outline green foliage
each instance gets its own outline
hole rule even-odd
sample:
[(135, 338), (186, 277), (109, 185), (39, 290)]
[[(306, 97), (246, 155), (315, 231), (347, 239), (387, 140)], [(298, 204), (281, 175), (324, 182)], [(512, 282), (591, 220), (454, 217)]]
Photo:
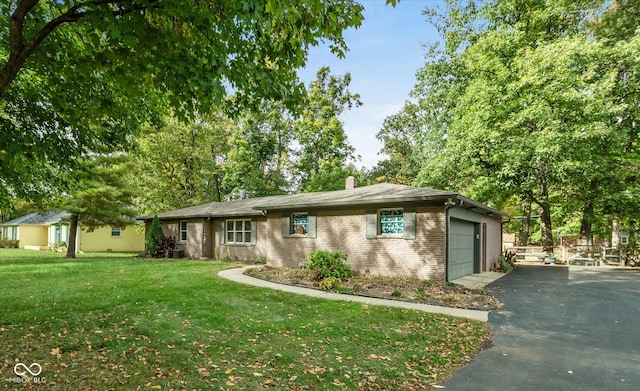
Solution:
[(392, 297), (396, 298), (400, 298), (402, 296), (402, 292), (399, 290), (394, 290), (392, 293)]
[(229, 131), (227, 142), (228, 150), (224, 166), (224, 179), (222, 183), (232, 198), (258, 197), (284, 194), (290, 186), (288, 179), (291, 162), (289, 160), (293, 135), (293, 120), (284, 106), (278, 102), (270, 100), (251, 112), (246, 112), (238, 117)]
[(398, 113), (385, 118), (382, 128), (375, 137), (383, 143), (382, 152), (390, 156), (389, 158), (378, 163), (374, 169), (372, 174), (378, 182), (383, 182), (412, 185), (419, 171), (418, 150), (417, 146), (419, 141), (420, 131), (420, 119), (421, 115), (419, 106), (410, 102), (406, 102), (402, 110)]
[(505, 273), (511, 273), (514, 269), (515, 268), (512, 262), (508, 261), (504, 256), (500, 256), (502, 257), (499, 257), (499, 265), (500, 269), (499, 270)]
[(10, 239), (0, 238), (0, 248), (19, 248), (19, 240), (14, 240)]
[(326, 250), (320, 250), (309, 253), (306, 258), (308, 262), (307, 267), (316, 272), (316, 279), (321, 280), (331, 277), (342, 279), (346, 279), (353, 276), (354, 273), (351, 267), (347, 262), (347, 256), (345, 253), (338, 251), (333, 252)]
[(224, 174), (221, 162), (225, 160), (228, 149), (228, 139), (232, 123), (223, 113), (211, 112), (207, 114), (198, 114), (195, 120), (186, 122), (176, 117), (165, 117), (162, 123), (145, 125), (137, 141), (137, 148), (131, 155), (137, 167), (129, 173), (128, 181), (135, 187), (140, 189), (141, 196), (137, 198), (139, 207), (142, 213), (153, 213), (159, 211), (177, 209), (223, 199), (226, 194), (225, 189), (221, 188)]
[(266, 256), (258, 256), (253, 259), (253, 263), (256, 264), (262, 265), (266, 265), (268, 260), (267, 260)]
[(327, 277), (322, 279), (319, 283), (319, 288), (323, 290), (328, 291), (333, 290), (339, 288), (341, 283), (341, 279), (337, 277)]
[(134, 223), (134, 218), (137, 214), (133, 206), (133, 199), (137, 194), (137, 190), (126, 183), (126, 176), (133, 166), (125, 154), (94, 154), (78, 160), (79, 165), (75, 170), (65, 173), (70, 184), (70, 188), (67, 194), (57, 197), (52, 204), (52, 208), (70, 213), (70, 222), (67, 257), (75, 257), (76, 232), (79, 226), (90, 232), (100, 227), (107, 226), (113, 226), (123, 228)]
[(295, 122), (295, 139), (301, 148), (295, 153), (297, 160), (294, 166), (294, 173), (299, 190), (304, 192), (336, 190), (344, 189), (344, 181), (348, 176), (353, 175), (353, 171), (346, 167), (347, 161), (354, 158), (354, 149), (349, 143), (343, 127), (343, 123), (338, 118), (344, 111), (361, 105), (360, 95), (351, 93), (348, 88), (352, 77), (348, 73), (341, 77), (331, 76), (329, 67), (323, 67), (318, 71), (316, 80), (310, 83), (308, 100), (305, 105), (300, 119)]
[[(306, 94), (296, 72), (305, 65), (309, 48), (325, 41), (336, 55), (343, 56), (347, 49), (343, 36), (344, 29), (359, 26), (363, 19), (363, 6), (351, 0), (238, 1), (234, 0), (206, 0), (185, 2), (181, 0), (150, 1), (114, 0), (78, 2), (72, 1), (0, 1), (3, 22), (0, 29), (0, 205), (14, 197), (37, 198), (65, 185), (58, 175), (72, 167), (76, 158), (89, 151), (119, 150), (128, 146), (143, 124), (159, 122), (166, 112), (173, 111), (179, 118), (193, 118), (196, 113), (207, 112), (212, 105), (222, 105), (227, 112), (254, 107), (263, 99), (275, 99), (294, 109)], [(230, 94), (236, 94), (233, 102), (227, 99)]]
[(165, 237), (163, 231), (162, 226), (156, 213), (153, 219), (150, 226), (149, 232), (147, 236), (147, 252), (156, 258), (158, 256), (161, 246), (162, 242)]
[[(629, 53), (640, 50), (640, 33), (629, 26), (637, 26), (638, 15), (627, 2), (610, 8), (610, 2), (598, 1), (551, 2), (545, 1), (524, 3), (512, 0), (498, 0), (478, 6), (473, 2), (450, 1), (444, 15), (430, 9), (426, 13), (442, 35), (444, 47), (433, 46), (428, 54), (428, 61), (419, 72), (414, 94), (418, 101), (418, 131), (408, 133), (416, 141), (413, 150), (420, 162), (419, 185), (460, 191), (473, 198), (499, 208), (514, 202), (520, 203), (517, 214), (529, 215), (531, 210), (540, 217), (538, 238), (543, 246), (553, 245), (553, 227), (578, 218), (579, 233), (585, 239), (608, 224), (615, 215), (628, 214), (637, 217), (638, 177), (634, 174), (640, 166), (637, 157), (638, 134), (635, 119), (639, 113), (640, 60)], [(398, 149), (402, 144), (404, 134), (386, 132), (385, 146)], [(401, 164), (389, 165), (397, 174), (407, 163), (401, 160)]]

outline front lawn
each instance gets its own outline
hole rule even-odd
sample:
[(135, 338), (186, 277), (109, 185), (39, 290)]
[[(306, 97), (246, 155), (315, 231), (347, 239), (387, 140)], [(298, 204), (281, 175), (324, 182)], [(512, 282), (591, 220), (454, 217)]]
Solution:
[[(160, 260), (115, 256), (79, 255), (77, 260), (65, 260), (64, 255), (23, 250), (0, 249), (0, 389), (19, 389), (30, 386), (48, 390), (91, 389), (190, 390), (221, 389), (246, 390), (271, 389), (381, 389), (386, 390), (431, 389), (432, 384), (441, 384), (454, 370), (468, 361), (489, 339), (488, 324), (465, 319), (385, 307), (376, 307), (353, 303), (328, 301), (238, 284), (219, 278), (217, 271), (238, 265), (209, 261)], [(38, 364), (43, 368), (37, 379), (16, 377), (14, 370), (17, 363)]]

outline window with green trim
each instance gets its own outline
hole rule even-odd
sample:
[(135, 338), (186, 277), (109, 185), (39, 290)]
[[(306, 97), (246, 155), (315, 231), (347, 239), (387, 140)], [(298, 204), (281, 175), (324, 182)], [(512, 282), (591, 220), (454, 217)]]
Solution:
[(402, 235), (404, 232), (404, 213), (402, 208), (397, 209), (381, 209), (379, 212), (379, 231), (380, 235)]
[(291, 235), (307, 235), (309, 230), (309, 218), (308, 213), (304, 212), (297, 212), (292, 214), (291, 219), (292, 224), (291, 225)]

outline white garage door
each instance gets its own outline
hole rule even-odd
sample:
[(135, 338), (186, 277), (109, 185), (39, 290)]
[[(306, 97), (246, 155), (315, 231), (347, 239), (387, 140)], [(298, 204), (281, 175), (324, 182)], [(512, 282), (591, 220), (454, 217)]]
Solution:
[(450, 224), (449, 262), (448, 267), (448, 279), (452, 280), (470, 274), (474, 273), (474, 250), (475, 236), (474, 223), (465, 222), (451, 219)]

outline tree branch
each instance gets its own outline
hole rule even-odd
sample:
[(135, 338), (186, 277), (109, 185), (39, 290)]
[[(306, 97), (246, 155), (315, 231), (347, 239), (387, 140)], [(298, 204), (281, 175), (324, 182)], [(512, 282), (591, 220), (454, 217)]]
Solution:
[[(24, 0), (18, 4), (10, 19), (10, 29), (9, 33), (10, 51), (9, 59), (0, 72), (0, 97), (15, 78), (20, 70), (24, 65), (28, 58), (43, 41), (48, 36), (58, 27), (65, 23), (73, 23), (91, 14), (99, 14), (102, 12), (90, 12), (81, 10), (91, 7), (120, 4), (126, 3), (129, 0), (95, 0), (76, 4), (56, 18), (50, 21), (39, 30), (35, 34), (25, 45), (24, 40), (24, 19), (28, 14), (37, 4), (40, 0)], [(125, 8), (101, 13), (117, 16), (123, 16), (132, 12), (147, 9), (147, 6), (135, 6), (125, 10)], [(150, 0), (149, 3), (157, 3), (158, 0)]]

